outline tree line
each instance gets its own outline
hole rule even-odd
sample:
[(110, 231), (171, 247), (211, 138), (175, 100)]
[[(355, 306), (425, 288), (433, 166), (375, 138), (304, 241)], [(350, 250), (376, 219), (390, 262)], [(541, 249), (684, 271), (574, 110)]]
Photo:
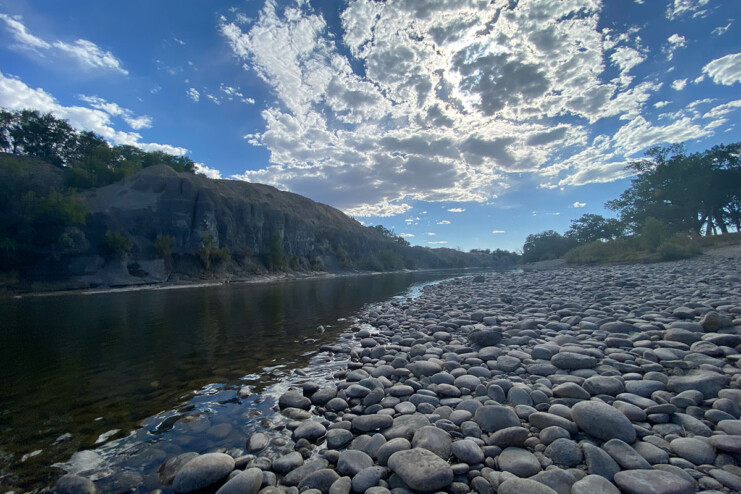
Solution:
[(697, 249), (687, 241), (695, 237), (741, 232), (741, 142), (724, 145), (718, 145), (704, 151), (688, 154), (683, 145), (657, 146), (647, 150), (644, 158), (630, 162), (626, 167), (635, 173), (630, 185), (618, 198), (607, 202), (604, 207), (617, 213), (618, 218), (605, 218), (601, 215), (587, 214), (571, 222), (571, 226), (563, 235), (553, 230), (528, 235), (523, 246), (523, 263), (564, 257), (579, 262), (606, 260), (635, 253), (639, 254), (655, 254), (662, 259), (678, 258), (695, 253)]
[(77, 131), (66, 120), (57, 118), (52, 114), (27, 109), (14, 111), (0, 110), (0, 151), (19, 156), (32, 156), (65, 170), (65, 185), (78, 190), (104, 186), (132, 175), (145, 168), (155, 165), (167, 165), (179, 172), (195, 173), (195, 164), (189, 157), (172, 155), (159, 151), (145, 151), (132, 145), (121, 145), (111, 146), (102, 136), (90, 131)]

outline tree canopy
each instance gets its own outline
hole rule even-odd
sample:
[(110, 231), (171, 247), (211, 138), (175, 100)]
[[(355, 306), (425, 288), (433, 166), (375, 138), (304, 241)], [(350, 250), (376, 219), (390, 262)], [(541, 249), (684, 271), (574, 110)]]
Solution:
[(670, 231), (710, 235), (727, 232), (730, 225), (741, 231), (741, 142), (727, 145), (718, 145), (702, 152), (687, 154), (683, 146), (679, 145), (651, 148), (643, 159), (632, 162), (627, 166), (636, 173), (629, 188), (623, 192), (619, 198), (608, 202), (605, 206), (619, 213), (624, 224), (634, 232), (638, 231), (648, 218), (653, 217), (666, 224)]
[(179, 172), (195, 172), (195, 165), (193, 161), (183, 156), (175, 156), (159, 151), (146, 151), (131, 145), (110, 146), (101, 136), (89, 131), (77, 131), (67, 121), (57, 118), (50, 113), (43, 114), (35, 110), (26, 109), (12, 112), (0, 108), (0, 151), (16, 155), (35, 157), (66, 170), (67, 174), (66, 180), (68, 185), (76, 189), (84, 189), (107, 185), (134, 174), (144, 168), (155, 165), (167, 165)]

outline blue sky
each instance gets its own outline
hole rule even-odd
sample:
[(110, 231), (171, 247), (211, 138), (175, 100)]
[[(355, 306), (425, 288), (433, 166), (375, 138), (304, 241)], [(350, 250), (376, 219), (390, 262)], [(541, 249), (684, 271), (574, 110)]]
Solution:
[(401, 0), (200, 2), (195, 0), (106, 2), (0, 1), (0, 107), (49, 110), (81, 129), (93, 130), (114, 144), (132, 144), (190, 156), (208, 176), (267, 183), (337, 207), (366, 224), (384, 224), (416, 245), (469, 248), (520, 248), (527, 234), (552, 229), (563, 232), (572, 220), (586, 213), (611, 214), (602, 207), (630, 184), (624, 165), (653, 145), (685, 141), (690, 152), (740, 140), (737, 125), (741, 117), (741, 2), (734, 0)]

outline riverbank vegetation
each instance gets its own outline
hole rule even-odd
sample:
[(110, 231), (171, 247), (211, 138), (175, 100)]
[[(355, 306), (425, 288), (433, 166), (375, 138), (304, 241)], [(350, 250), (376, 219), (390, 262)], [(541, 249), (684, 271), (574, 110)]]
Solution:
[(699, 254), (704, 248), (741, 243), (741, 142), (727, 145), (719, 145), (702, 152), (687, 154), (682, 145), (651, 148), (643, 159), (629, 163), (628, 168), (635, 173), (630, 186), (616, 199), (607, 202), (605, 206), (617, 214), (617, 218), (605, 218), (599, 215), (587, 214), (571, 222), (571, 227), (562, 235), (552, 230), (528, 236), (523, 247), (522, 263), (562, 258), (572, 263), (663, 261), (685, 258)]

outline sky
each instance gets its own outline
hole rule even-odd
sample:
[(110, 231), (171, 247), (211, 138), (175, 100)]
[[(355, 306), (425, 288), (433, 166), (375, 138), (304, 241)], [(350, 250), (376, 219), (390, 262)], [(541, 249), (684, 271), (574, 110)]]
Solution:
[(113, 144), (127, 144), (189, 156), (210, 177), (264, 183), (334, 206), (368, 225), (383, 224), (416, 246), (520, 250), (526, 235), (552, 229), (564, 233), (572, 220), (586, 213), (615, 216), (603, 206), (631, 184), (625, 165), (652, 146), (683, 142), (690, 153), (741, 140), (741, 2), (737, 0), (254, 0), (209, 2), (193, 0), (123, 1), (0, 0), (0, 106), (10, 110), (33, 108), (68, 120), (75, 128), (94, 131)]

